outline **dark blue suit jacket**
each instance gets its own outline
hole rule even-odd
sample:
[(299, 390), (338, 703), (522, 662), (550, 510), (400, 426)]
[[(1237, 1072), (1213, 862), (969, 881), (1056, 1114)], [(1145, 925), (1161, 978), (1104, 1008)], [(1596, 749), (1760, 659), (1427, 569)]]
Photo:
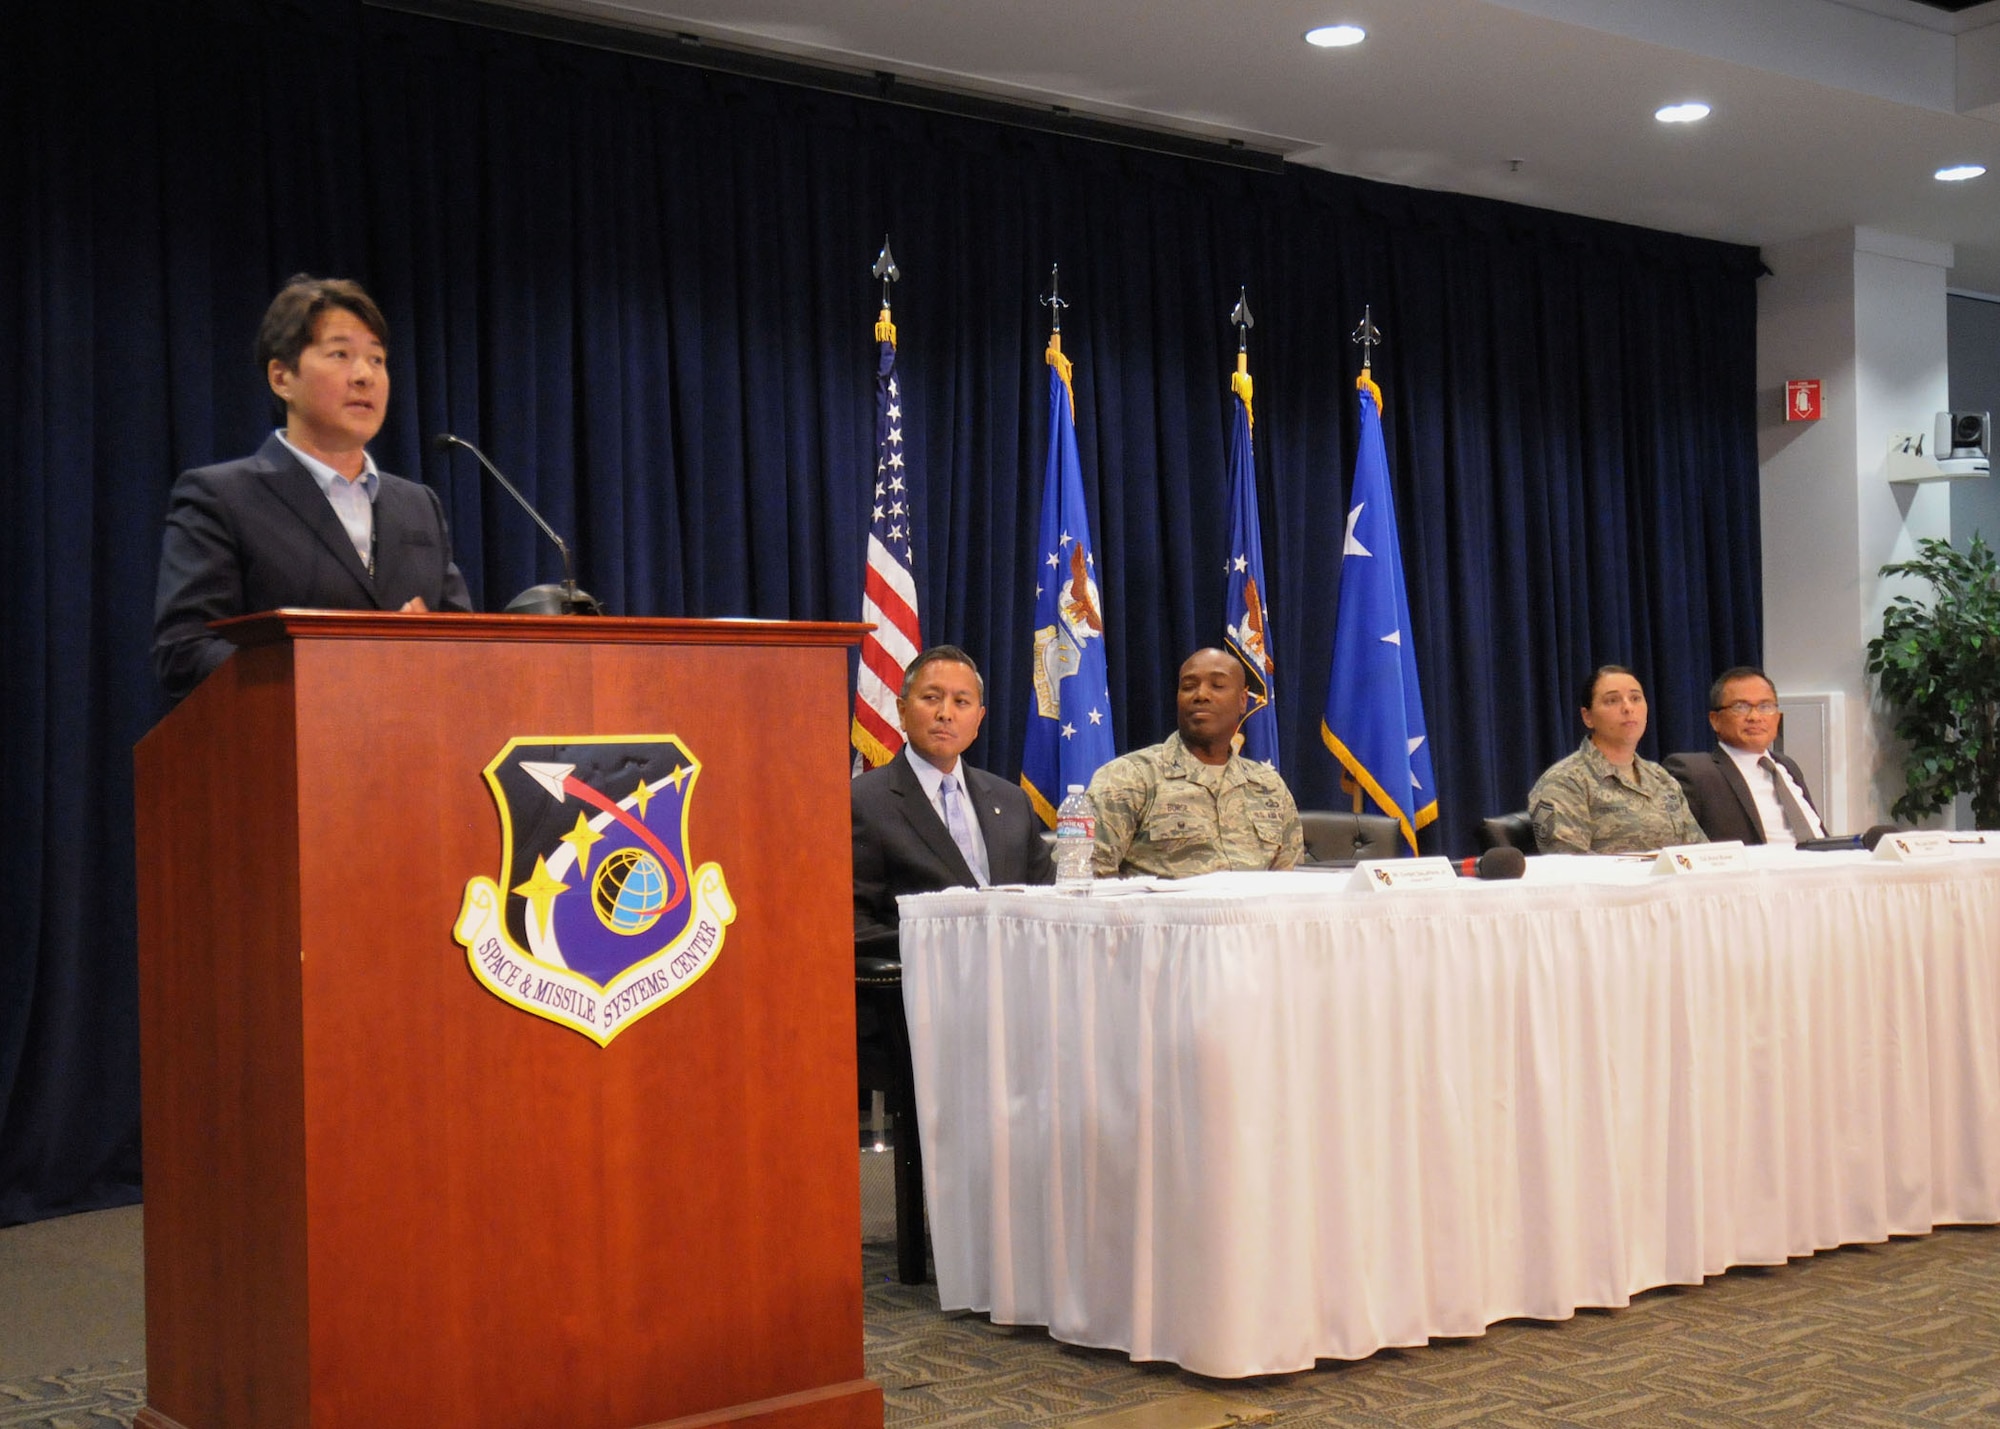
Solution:
[(327, 497), (291, 451), (273, 434), (253, 457), (188, 471), (179, 478), (171, 495), (158, 578), (153, 658), (157, 674), (173, 699), (183, 698), (235, 648), (205, 628), (210, 621), (278, 608), (396, 610), (417, 596), (432, 610), (470, 611), (470, 596), (452, 557), (441, 501), (428, 486), (383, 473), (374, 505), (376, 570), (372, 579)]
[[(854, 778), (851, 789), (855, 921), (857, 938), (894, 931), (899, 921), (895, 898), (904, 894), (975, 885), (971, 871), (902, 751), (890, 763)], [(1022, 789), (961, 760), (957, 766), (984, 836), (992, 883), (1053, 883), (1053, 857), (1041, 834), (1043, 826)]]

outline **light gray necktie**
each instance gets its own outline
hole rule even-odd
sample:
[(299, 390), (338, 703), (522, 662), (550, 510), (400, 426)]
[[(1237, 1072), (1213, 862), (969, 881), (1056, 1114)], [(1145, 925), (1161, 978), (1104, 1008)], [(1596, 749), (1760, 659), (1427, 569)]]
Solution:
[(947, 828), (979, 885), (984, 887), (989, 881), (978, 846), (970, 827), (963, 792), (955, 775), (945, 775), (941, 782), (940, 793)]
[(1771, 778), (1788, 828), (1796, 841), (1803, 843), (1815, 837), (1810, 821), (1774, 760), (1767, 754), (1759, 758), (1759, 765)]

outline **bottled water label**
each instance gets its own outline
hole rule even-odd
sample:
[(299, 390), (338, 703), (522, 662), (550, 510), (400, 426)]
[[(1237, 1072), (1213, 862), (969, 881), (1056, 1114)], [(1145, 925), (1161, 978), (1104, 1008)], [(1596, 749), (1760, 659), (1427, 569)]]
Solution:
[(1095, 816), (1086, 794), (1080, 787), (1073, 786), (1057, 812), (1056, 886), (1060, 888), (1088, 887), (1093, 880)]

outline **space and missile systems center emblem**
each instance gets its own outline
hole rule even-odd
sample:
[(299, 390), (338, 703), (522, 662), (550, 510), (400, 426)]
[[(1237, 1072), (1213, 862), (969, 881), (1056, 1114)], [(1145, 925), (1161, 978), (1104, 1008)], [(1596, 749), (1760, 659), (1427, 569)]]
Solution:
[(491, 992), (521, 1009), (578, 1031), (601, 1046), (690, 987), (713, 964), (737, 912), (718, 863), (692, 864), (687, 837), (688, 811), (702, 766), (677, 736), (512, 738), (483, 772), (497, 804), (503, 833), (501, 879), (470, 878), (453, 935), (465, 948), (472, 971)]

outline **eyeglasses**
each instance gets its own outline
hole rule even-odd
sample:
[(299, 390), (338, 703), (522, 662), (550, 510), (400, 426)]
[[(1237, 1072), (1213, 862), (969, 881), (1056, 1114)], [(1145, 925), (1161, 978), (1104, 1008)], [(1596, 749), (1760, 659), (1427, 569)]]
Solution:
[(1754, 703), (1746, 701), (1738, 701), (1716, 708), (1716, 713), (1727, 713), (1739, 718), (1745, 717), (1754, 712), (1761, 715), (1769, 716), (1779, 712), (1780, 707), (1776, 701), (1763, 701)]

